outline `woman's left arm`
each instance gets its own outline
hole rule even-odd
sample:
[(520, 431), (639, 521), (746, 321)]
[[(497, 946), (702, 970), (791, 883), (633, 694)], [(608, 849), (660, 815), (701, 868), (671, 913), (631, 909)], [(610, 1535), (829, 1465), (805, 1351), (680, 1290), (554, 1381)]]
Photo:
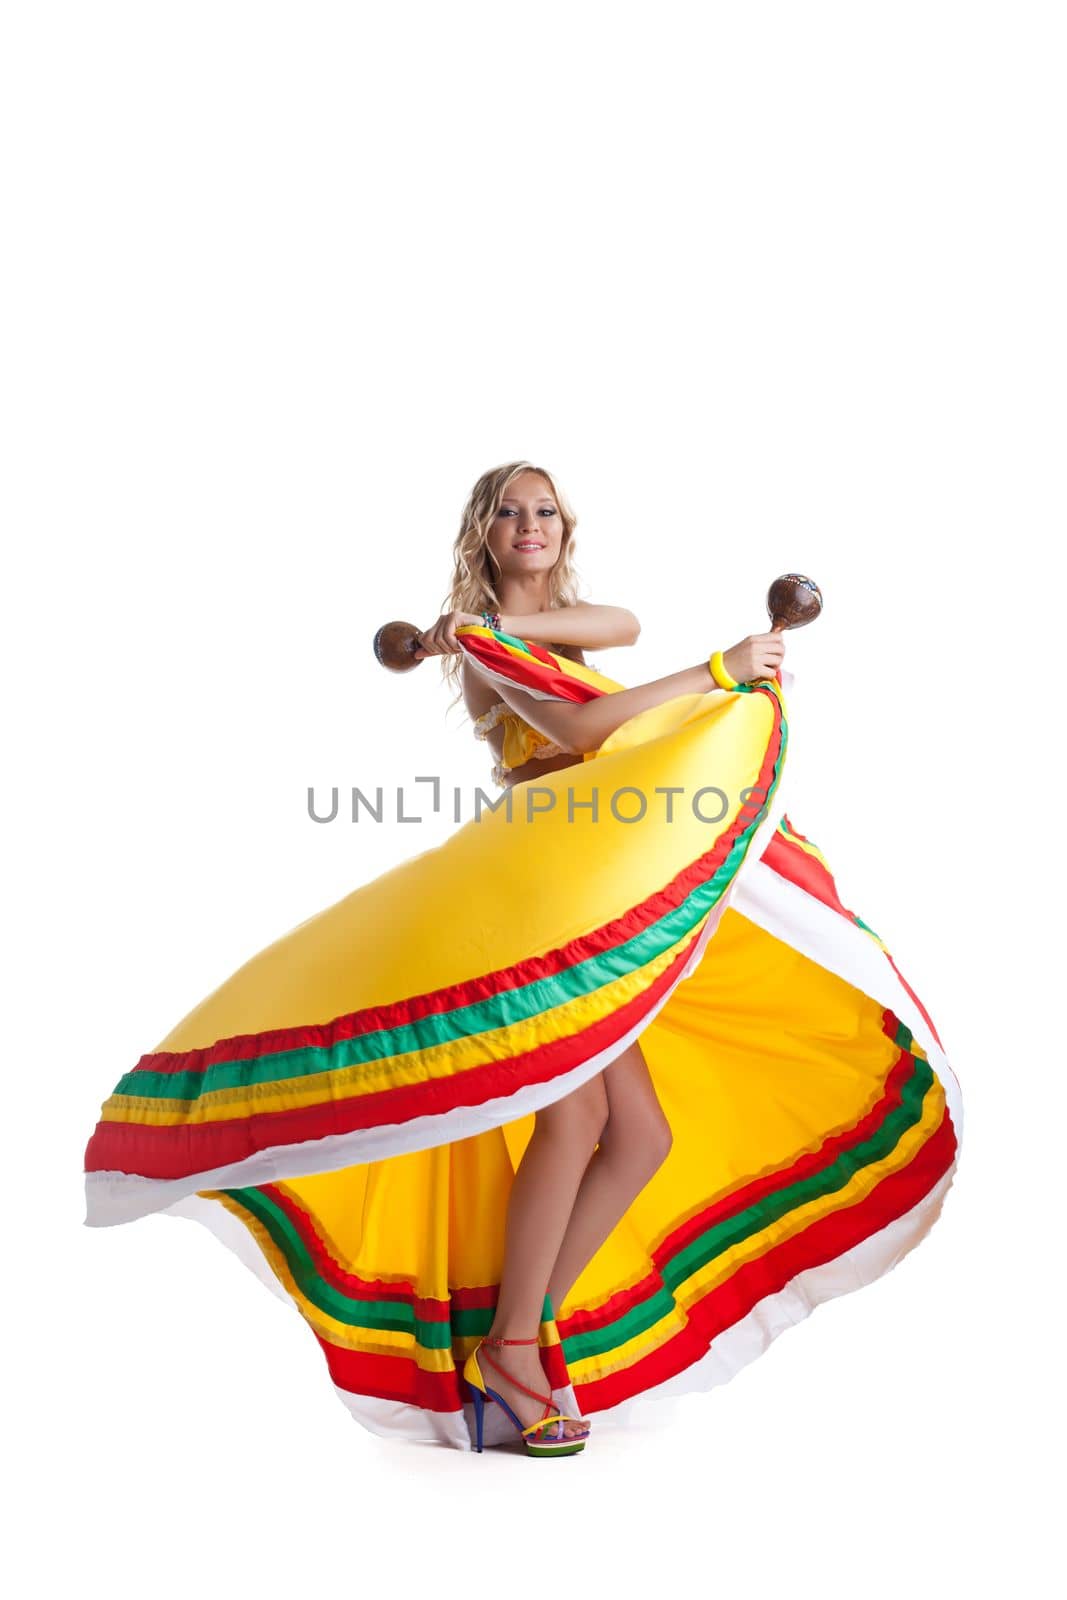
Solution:
[(635, 643), (640, 633), (640, 623), (635, 614), (625, 608), (580, 602), (545, 611), (527, 614), (502, 614), (500, 631), (539, 644), (560, 643), (597, 650)]

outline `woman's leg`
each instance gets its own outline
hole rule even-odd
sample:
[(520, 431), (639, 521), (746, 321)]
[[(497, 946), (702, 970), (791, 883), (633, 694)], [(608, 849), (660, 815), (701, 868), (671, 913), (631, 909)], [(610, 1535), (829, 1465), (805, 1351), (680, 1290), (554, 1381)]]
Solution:
[(549, 1278), (547, 1292), (556, 1316), (579, 1274), (668, 1155), (672, 1141), (670, 1128), (659, 1102), (637, 1040), (602, 1073), (609, 1106), (608, 1121), (576, 1195), (570, 1219)]
[[(489, 1335), (508, 1338), (529, 1338), (539, 1330), (547, 1281), (567, 1226), (578, 1188), (607, 1116), (607, 1099), (602, 1075), (598, 1075), (570, 1095), (536, 1113), (535, 1128), (514, 1179), (508, 1206), (504, 1261), (498, 1303)], [(528, 1387), (547, 1395), (548, 1387), (536, 1345), (492, 1348), (485, 1352)], [(537, 1420), (545, 1408), (499, 1374), (487, 1359), (481, 1367), (487, 1384), (498, 1390), (526, 1426)], [(573, 1424), (564, 1425), (568, 1436), (583, 1431)]]

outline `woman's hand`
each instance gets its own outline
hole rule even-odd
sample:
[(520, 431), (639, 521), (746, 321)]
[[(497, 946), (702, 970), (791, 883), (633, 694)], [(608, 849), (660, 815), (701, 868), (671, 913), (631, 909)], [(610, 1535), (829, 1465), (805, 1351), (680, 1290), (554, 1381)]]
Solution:
[(420, 632), (421, 645), (412, 653), (415, 660), (422, 660), (431, 655), (461, 653), (462, 649), (455, 637), (456, 626), (482, 623), (482, 616), (458, 611), (443, 614), (429, 629)]
[(773, 677), (784, 659), (785, 642), (782, 632), (770, 632), (750, 635), (723, 653), (723, 665), (727, 673), (738, 682), (749, 682), (756, 679)]

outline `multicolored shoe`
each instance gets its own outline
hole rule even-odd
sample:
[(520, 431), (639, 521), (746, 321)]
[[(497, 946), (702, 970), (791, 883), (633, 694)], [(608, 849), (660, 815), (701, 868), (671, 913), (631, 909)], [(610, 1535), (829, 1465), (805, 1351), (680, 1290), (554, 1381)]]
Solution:
[(486, 1352), (482, 1359), (516, 1387), (545, 1404), (546, 1414), (536, 1422), (526, 1427), (499, 1393), (487, 1386), (479, 1362), (479, 1356), (485, 1346), (499, 1347), (509, 1345), (538, 1344), (540, 1338), (513, 1339), (485, 1336), (468, 1357), (463, 1368), (463, 1376), (472, 1390), (476, 1422), (476, 1449), (480, 1454), (483, 1449), (483, 1431), (485, 1403), (487, 1399), (497, 1401), (519, 1432), (528, 1455), (549, 1456), (576, 1454), (584, 1449), (589, 1432), (588, 1425), (584, 1434), (568, 1437), (563, 1430), (566, 1420), (585, 1424), (584, 1418), (570, 1417), (555, 1410), (551, 1395), (542, 1395), (520, 1383)]

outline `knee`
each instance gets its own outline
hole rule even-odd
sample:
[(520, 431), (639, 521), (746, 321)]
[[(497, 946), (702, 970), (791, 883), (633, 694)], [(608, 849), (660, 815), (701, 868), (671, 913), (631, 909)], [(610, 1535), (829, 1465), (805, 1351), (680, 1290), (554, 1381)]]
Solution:
[(673, 1136), (669, 1123), (663, 1115), (644, 1120), (638, 1125), (616, 1123), (609, 1117), (600, 1142), (602, 1151), (610, 1151), (614, 1159), (623, 1161), (646, 1181), (664, 1164), (672, 1148)]
[(653, 1170), (657, 1170), (664, 1164), (673, 1146), (673, 1135), (669, 1124), (664, 1117), (662, 1122), (658, 1124), (650, 1140), (650, 1159), (654, 1161)]
[(592, 1151), (600, 1139), (608, 1119), (608, 1101), (602, 1078), (600, 1074), (561, 1100), (541, 1109), (536, 1115), (536, 1127), (543, 1130), (553, 1138), (566, 1138)]

